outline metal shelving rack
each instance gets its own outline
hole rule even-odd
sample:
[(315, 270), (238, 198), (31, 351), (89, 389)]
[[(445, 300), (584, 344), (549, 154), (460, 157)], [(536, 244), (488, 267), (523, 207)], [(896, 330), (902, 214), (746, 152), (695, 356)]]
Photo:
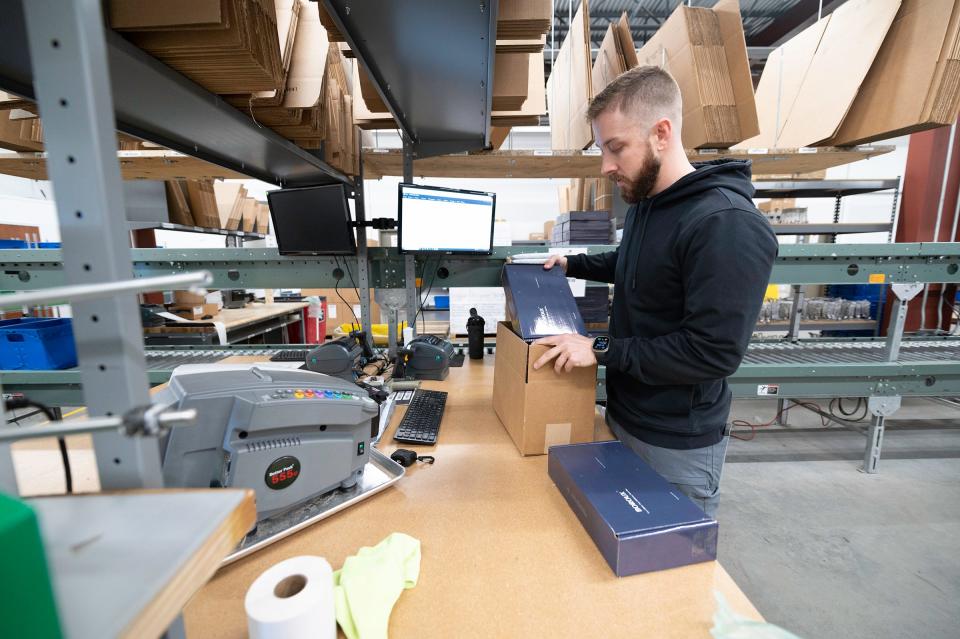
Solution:
[(141, 225), (136, 225), (136, 229), (145, 229), (166, 230), (224, 236), (227, 248), (242, 246), (243, 242), (249, 240), (261, 240), (267, 238), (266, 234), (236, 230), (218, 229), (164, 222), (158, 224), (145, 226)]
[[(286, 141), (109, 31), (104, 33), (97, 0), (79, 0), (67, 11), (54, 0), (0, 0), (0, 87), (39, 100), (48, 135), (49, 170), (56, 186), (65, 250), (5, 251), (0, 255), (0, 290), (40, 289), (62, 283), (121, 279), (132, 270), (137, 277), (175, 273), (201, 266), (212, 272), (212, 287), (278, 287), (295, 282), (306, 287), (332, 287), (336, 282), (333, 259), (284, 258), (271, 249), (215, 249), (209, 250), (127, 249), (123, 224), (112, 224), (111, 216), (123, 213), (112, 130), (117, 129), (282, 187), (343, 182), (354, 191), (358, 221), (364, 221), (362, 175), (355, 181), (328, 166), (319, 157)], [(496, 3), (463, 6), (417, 0), (418, 11), (383, 0), (358, 7), (343, 0), (322, 0), (404, 132), (404, 178), (411, 179), (413, 158), (480, 148), (488, 143)], [(960, 248), (952, 244), (802, 245), (784, 247), (774, 269), (774, 281), (791, 284), (869, 282), (871, 274), (895, 284), (899, 299), (908, 300), (917, 281), (959, 281)], [(145, 399), (148, 375), (132, 300), (96, 310), (82, 304), (75, 306), (81, 370), (35, 372), (53, 385), (68, 377), (85, 388), (87, 404), (95, 414), (120, 411)], [(358, 228), (359, 256), (347, 260), (361, 289), (375, 288), (404, 293), (408, 310), (417, 306), (414, 283), (418, 262), (388, 249), (366, 249), (365, 228)], [(106, 488), (149, 484), (156, 475), (153, 451), (111, 443), (103, 456), (97, 443)], [(450, 276), (437, 279), (440, 286), (497, 286), (504, 258), (530, 248), (498, 248), (492, 257), (443, 260)], [(428, 57), (435, 63), (438, 45), (427, 46), (423, 33), (436, 33), (457, 24), (474, 43), (465, 47), (460, 30), (455, 51), (464, 53), (445, 60), (443, 72), (406, 77), (404, 70)], [(762, 185), (759, 197), (791, 193), (836, 197), (896, 186), (793, 182)], [(858, 389), (872, 396), (897, 397), (904, 387), (863, 372)], [(889, 366), (897, 367), (905, 302), (901, 304), (890, 340), (881, 340)], [(948, 371), (915, 391), (940, 395), (956, 386), (960, 371)], [(464, 110), (434, 99), (440, 93), (467, 102)], [(27, 36), (24, 7), (42, 23)], [(919, 368), (915, 362), (897, 369), (914, 380)], [(428, 16), (438, 24), (411, 23), (407, 15)], [(361, 294), (362, 321), (369, 328), (369, 305)], [(125, 472), (127, 458), (141, 465), (135, 473)], [(883, 410), (876, 410), (876, 430), (882, 433)], [(32, 371), (5, 377), (5, 381), (30, 377)], [(602, 252), (610, 247), (590, 247), (589, 252)]]
[[(283, 186), (299, 186), (334, 183), (351, 183), (350, 178), (327, 164), (314, 154), (298, 147), (269, 129), (257, 125), (251, 118), (144, 52), (99, 23), (99, 32), (90, 34), (103, 49), (103, 66), (95, 71), (104, 76), (100, 89), (112, 97), (108, 121), (110, 133), (115, 129), (264, 181)], [(28, 41), (24, 8), (34, 3), (21, 0), (0, 0), (0, 85), (3, 89), (28, 98), (36, 98), (35, 83), (48, 67)], [(88, 2), (80, 2), (77, 10), (85, 14), (93, 12)], [(50, 138), (49, 112), (45, 114), (45, 131)], [(91, 66), (90, 60), (75, 62)], [(75, 101), (68, 108), (80, 108)], [(56, 12), (64, 11), (58, 2)], [(52, 105), (60, 108), (55, 100)]]

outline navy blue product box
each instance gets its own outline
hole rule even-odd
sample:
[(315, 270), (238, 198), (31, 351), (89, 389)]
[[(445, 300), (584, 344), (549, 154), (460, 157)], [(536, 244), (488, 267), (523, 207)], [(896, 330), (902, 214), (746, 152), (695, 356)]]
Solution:
[(560, 224), (567, 223), (571, 221), (610, 221), (610, 211), (569, 211), (571, 212), (562, 213), (556, 219), (556, 223)]
[(556, 268), (547, 271), (539, 264), (508, 264), (503, 267), (501, 278), (506, 300), (506, 318), (523, 340), (533, 340), (552, 335), (571, 333), (587, 334), (586, 328), (572, 292), (562, 269)]
[(649, 467), (632, 451), (618, 441), (556, 446), (549, 448), (548, 473), (594, 541), (601, 553), (618, 577), (655, 571), (717, 559), (718, 524), (682, 493)]

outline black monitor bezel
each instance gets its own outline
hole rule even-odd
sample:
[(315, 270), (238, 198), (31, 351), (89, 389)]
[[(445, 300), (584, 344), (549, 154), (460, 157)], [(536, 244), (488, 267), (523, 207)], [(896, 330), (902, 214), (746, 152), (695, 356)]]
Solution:
[[(353, 221), (351, 215), (345, 185), (339, 184), (323, 185), (304, 187), (277, 189), (267, 192), (268, 205), (280, 255), (305, 256), (355, 256), (357, 252), (357, 244)], [(280, 239), (279, 227), (274, 212), (272, 197), (275, 194), (328, 188), (339, 188), (343, 201), (349, 239), (351, 247), (350, 252), (338, 251), (297, 251), (285, 250)]]
[[(496, 214), (496, 194), (492, 192), (487, 192), (429, 185), (401, 182), (398, 186), (398, 235), (397, 248), (401, 254), (448, 255), (467, 255), (480, 256), (493, 254), (493, 243)], [(487, 196), (492, 198), (492, 210), (489, 240), (489, 249), (485, 251), (465, 250), (404, 250), (403, 245), (403, 205), (402, 198), (404, 187), (432, 190), (448, 193)]]

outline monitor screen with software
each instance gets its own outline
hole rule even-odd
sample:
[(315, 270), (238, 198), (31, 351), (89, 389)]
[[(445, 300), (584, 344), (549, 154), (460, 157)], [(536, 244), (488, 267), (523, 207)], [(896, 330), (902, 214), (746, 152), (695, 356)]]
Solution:
[(399, 249), (403, 253), (488, 254), (492, 252), (495, 203), (495, 193), (462, 190), (439, 187), (401, 183), (399, 187)]
[(284, 189), (267, 192), (267, 197), (277, 241), (279, 253), (283, 255), (356, 255), (356, 242), (344, 186), (340, 185)]

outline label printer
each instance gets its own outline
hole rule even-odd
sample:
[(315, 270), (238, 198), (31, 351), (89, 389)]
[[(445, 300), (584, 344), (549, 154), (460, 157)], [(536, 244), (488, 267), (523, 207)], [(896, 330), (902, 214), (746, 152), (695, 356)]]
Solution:
[(195, 408), (198, 413), (195, 427), (173, 429), (161, 443), (163, 479), (167, 487), (227, 487), (254, 489), (259, 520), (294, 508), (339, 487), (351, 488), (362, 478), (370, 447), (378, 435), (379, 406), (365, 391), (349, 381), (305, 370), (273, 367), (266, 363), (251, 365), (189, 365), (176, 368), (165, 389), (155, 397), (156, 402), (180, 409)]

